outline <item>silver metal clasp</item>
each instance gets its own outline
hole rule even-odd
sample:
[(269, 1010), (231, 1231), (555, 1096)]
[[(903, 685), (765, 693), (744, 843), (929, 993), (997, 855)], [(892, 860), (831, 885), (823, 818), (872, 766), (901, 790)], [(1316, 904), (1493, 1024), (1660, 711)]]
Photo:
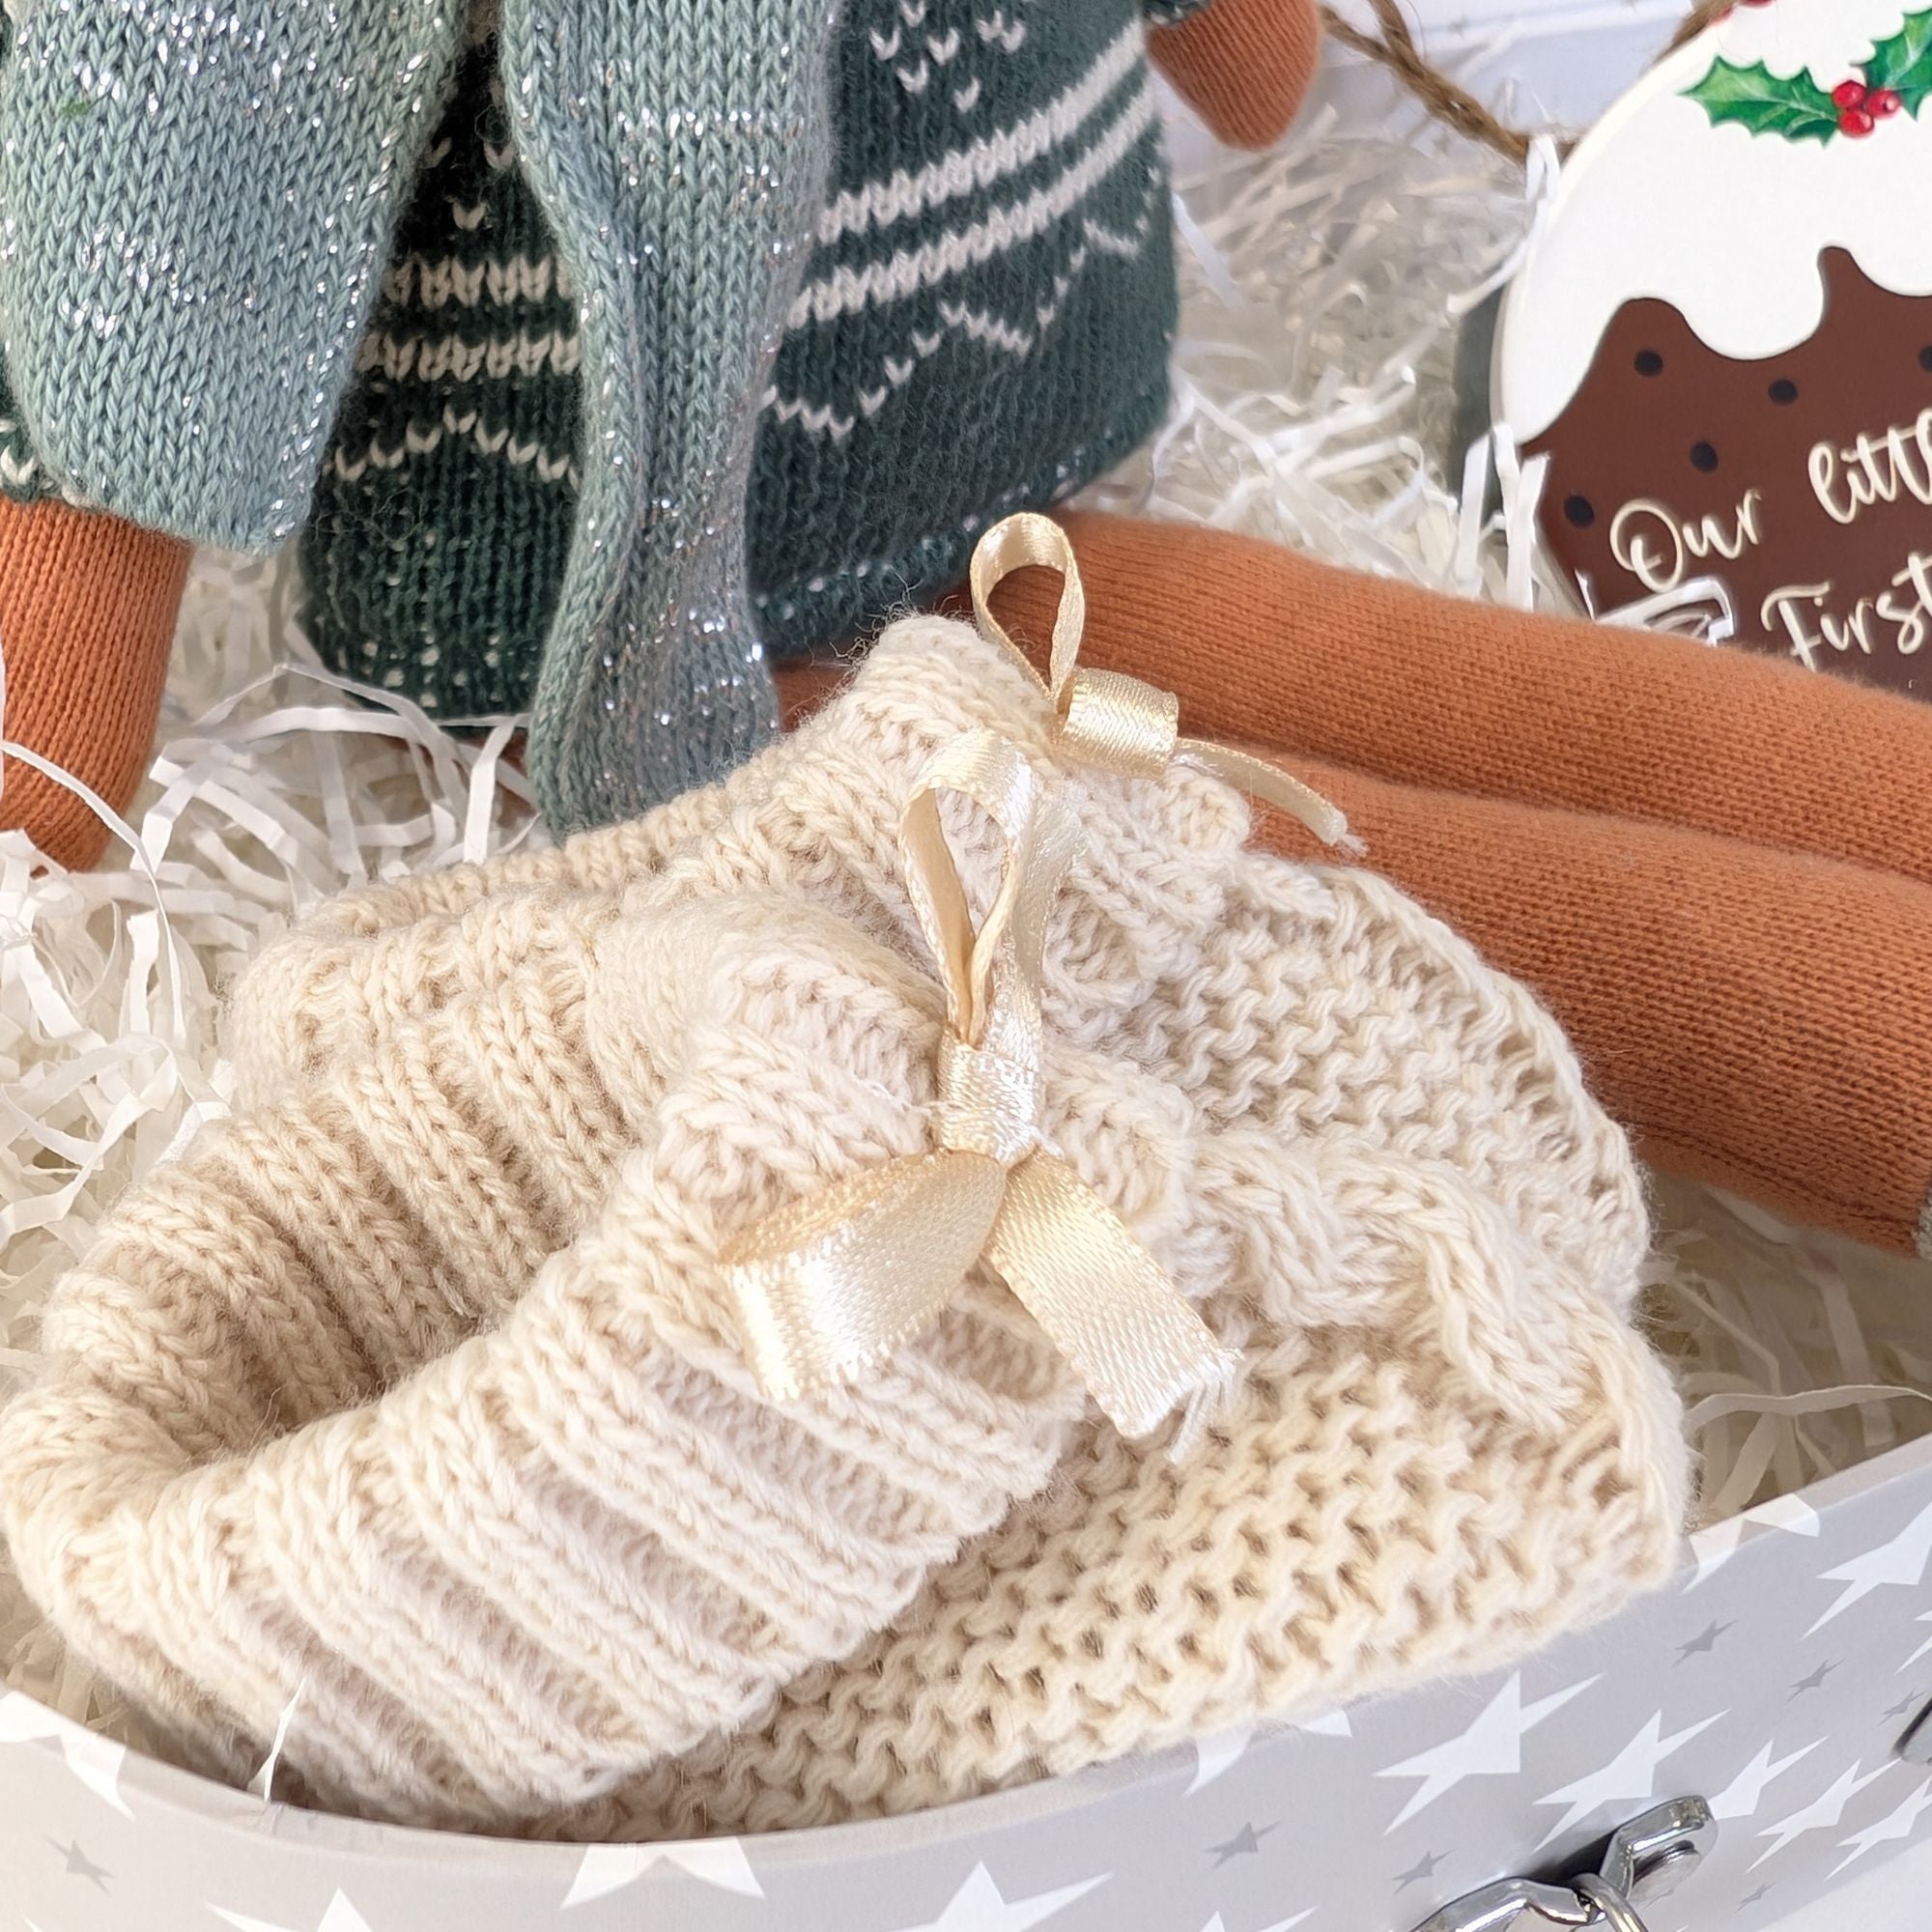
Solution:
[(1546, 1928), (1565, 1928), (1567, 1932), (1647, 1932), (1637, 1905), (1665, 1896), (1699, 1864), (1716, 1841), (1718, 1827), (1708, 1804), (1699, 1797), (1681, 1798), (1645, 1813), (1612, 1834), (1597, 1869), (1556, 1883), (1516, 1878), (1489, 1885), (1440, 1909), (1416, 1928), (1416, 1932), (1546, 1932)]

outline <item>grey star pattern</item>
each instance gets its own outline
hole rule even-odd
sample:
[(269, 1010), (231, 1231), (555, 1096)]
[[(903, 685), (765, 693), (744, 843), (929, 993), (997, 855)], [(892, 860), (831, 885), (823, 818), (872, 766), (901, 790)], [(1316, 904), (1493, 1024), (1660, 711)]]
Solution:
[[(1427, 1685), (1355, 1704), (1341, 1719), (1256, 1727), (1146, 1775), (1130, 1767), (1094, 1781), (1087, 1797), (1014, 1794), (984, 1830), (968, 1819), (930, 1833), (891, 1821), (867, 1829), (877, 1855), (775, 1856), (757, 1839), (582, 1848), (575, 1862), (521, 1855), (439, 1861), (439, 1894), (450, 1924), (559, 1926), (622, 1908), (621, 1891), (674, 1918), (680, 1932), (852, 1924), (855, 1932), (1054, 1932), (1100, 1910), (1110, 1932), (1401, 1932), (1481, 1878), (1538, 1861), (1504, 1842), (1526, 1816), (1578, 1848), (1652, 1802), (1698, 1790), (1721, 1823), (1708, 1869), (1682, 1908), (1646, 1912), (1657, 1932), (1756, 1932), (1801, 1898), (1832, 1890), (1932, 1835), (1932, 1650), (1912, 1662), (1904, 1587), (1870, 1567), (1849, 1574), (1858, 1551), (1887, 1549), (1932, 1497), (1932, 1456), (1919, 1457), (1903, 1480), (1846, 1478), (1830, 1505), (1777, 1535), (1745, 1533), (1728, 1560), (1622, 1616), (1488, 1677)], [(143, 1932), (394, 1932), (420, 1920), (409, 1857), (377, 1849), (353, 1863), (354, 1904), (328, 1874), (297, 1867), (275, 1831), (236, 1830), (234, 1806), (179, 1787), (158, 1804), (154, 1770), (136, 1751), (114, 1757), (23, 1693), (0, 1690), (0, 1932), (55, 1931), (120, 1906), (149, 1865), (220, 1871), (220, 1893), (204, 1902), (172, 1883)], [(1807, 1633), (1867, 1571), (1877, 1579), (1814, 1635)]]
[(47, 1841), (64, 1860), (66, 1873), (93, 1883), (101, 1891), (106, 1892), (112, 1874), (90, 1860), (77, 1843), (71, 1841), (65, 1844), (51, 1838)]
[(1217, 1869), (1236, 1858), (1259, 1853), (1261, 1840), (1277, 1828), (1272, 1824), (1257, 1828), (1252, 1823), (1245, 1825), (1231, 1840), (1208, 1848), (1210, 1855), (1214, 1856)]
[(1410, 1886), (1429, 1880), (1445, 1861), (1447, 1855), (1429, 1853), (1422, 1858), (1407, 1871), (1398, 1875), (1397, 1892), (1402, 1892)]
[(1839, 1667), (1837, 1661), (1828, 1661), (1821, 1663), (1809, 1674), (1792, 1686), (1791, 1695), (1794, 1699), (1803, 1693), (1822, 1688), (1828, 1677)]
[(1678, 1663), (1682, 1663), (1693, 1656), (1710, 1654), (1723, 1635), (1735, 1627), (1734, 1623), (1714, 1621), (1698, 1635), (1678, 1646)]

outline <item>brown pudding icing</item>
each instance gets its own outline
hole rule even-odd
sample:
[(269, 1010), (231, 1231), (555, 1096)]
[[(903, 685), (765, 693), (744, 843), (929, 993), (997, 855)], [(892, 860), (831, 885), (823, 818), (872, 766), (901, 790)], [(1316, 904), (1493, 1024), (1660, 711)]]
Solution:
[(1932, 699), (1932, 297), (1901, 297), (1876, 286), (1843, 249), (1829, 249), (1819, 259), (1826, 291), (1825, 316), (1812, 337), (1776, 357), (1735, 361), (1706, 347), (1670, 304), (1651, 298), (1629, 301), (1614, 315), (1582, 384), (1551, 427), (1525, 447), (1551, 460), (1540, 516), (1549, 549), (1600, 612), (1707, 575), (1728, 586), (1737, 621), (1735, 642)]

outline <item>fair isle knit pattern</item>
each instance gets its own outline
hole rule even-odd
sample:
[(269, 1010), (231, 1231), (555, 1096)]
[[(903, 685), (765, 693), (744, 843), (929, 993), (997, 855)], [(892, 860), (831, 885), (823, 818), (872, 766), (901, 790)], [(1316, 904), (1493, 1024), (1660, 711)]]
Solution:
[(1176, 317), (1166, 167), (1138, 0), (1094, 0), (1082, 7), (956, 0), (852, 0), (838, 72), (838, 168), (807, 285), (794, 304), (765, 414), (752, 508), (753, 572), (769, 639), (780, 651), (845, 636), (958, 582), (980, 530), (1010, 511), (1049, 503), (1124, 456), (1154, 428), (1167, 403), (1167, 354)]
[[(788, 1685), (760, 1721), (705, 1743), (593, 1804), (530, 1819), (533, 1832), (603, 1839), (786, 1829), (922, 1807), (1217, 1729), (1497, 1663), (1610, 1611), (1670, 1572), (1688, 1473), (1669, 1379), (1629, 1325), (1647, 1236), (1638, 1181), (1623, 1139), (1588, 1099), (1566, 1043), (1533, 1000), (1383, 881), (1236, 852), (1246, 814), (1220, 787), (1177, 774), (1158, 784), (1087, 780), (1093, 853), (1051, 952), (1050, 1014), (1059, 1037), (1099, 1038), (1075, 1017), (1103, 985), (1107, 1042), (1148, 1082), (1108, 1115), (1122, 1153), (1092, 1171), (1251, 1365), (1240, 1406), (1182, 1463), (1084, 1422), (1054, 1483), (935, 1574), (889, 1631)], [(958, 627), (919, 619), (889, 631), (848, 693), (790, 749), (641, 821), (534, 853), (347, 895), (273, 946), (242, 985), (231, 1041), (249, 1101), (320, 1090), (514, 962), (549, 974), (522, 908), (531, 894), (558, 893), (582, 924), (615, 919), (721, 825), (743, 821), (778, 761), (928, 734), (929, 720), (1008, 729), (1045, 761), (1038, 700)], [(1178, 846), (1167, 814), (1179, 785), (1190, 798)]]
[[(1004, 513), (1062, 497), (1128, 453), (1160, 419), (1175, 310), (1165, 166), (1136, 0), (1051, 7), (1033, 0), (847, 0), (834, 66), (835, 159), (814, 242), (763, 403), (748, 501), (751, 574), (764, 639), (781, 655), (860, 631), (957, 581), (978, 532)], [(565, 559), (557, 532), (575, 512), (577, 427), (554, 255), (513, 150), (486, 48), (471, 55), (439, 136), (330, 453), (302, 554), (311, 633), (329, 661), (458, 716), (528, 702)], [(666, 353), (683, 353), (673, 315)]]
[(452, 103), (429, 149), (415, 197), (403, 224), (318, 487), (299, 551), (309, 627), (320, 649), (346, 675), (414, 696), (445, 719), (526, 708), (536, 650), (550, 627), (578, 505), (581, 343), (574, 292), (514, 155), (492, 40), (467, 49)]
[(303, 520), (384, 259), (463, 36), (469, 0), (401, 0), (346, 10), (326, 0), (251, 0), (242, 7), (184, 8), (169, 0), (47, 0), (20, 21), (0, 90), (0, 313), (14, 407), (6, 412), (60, 487), (156, 530), (234, 549), (268, 549), (290, 537)]

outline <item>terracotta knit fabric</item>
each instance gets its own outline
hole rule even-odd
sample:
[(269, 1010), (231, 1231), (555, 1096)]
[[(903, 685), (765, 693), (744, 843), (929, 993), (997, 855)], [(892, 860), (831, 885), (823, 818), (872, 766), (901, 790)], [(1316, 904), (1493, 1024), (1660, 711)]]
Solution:
[[(1131, 672), (1180, 695), (1186, 728), (1201, 735), (1269, 744), (1405, 782), (1670, 823), (1932, 879), (1932, 707), (1780, 664), (1673, 638), (1506, 611), (1326, 566), (1266, 542), (1197, 527), (1078, 514), (1067, 517), (1090, 604), (1085, 663)], [(1008, 581), (997, 601), (1021, 636), (1044, 638), (1058, 593), (1058, 579), (1034, 570)]]
[(1217, 0), (1175, 24), (1153, 28), (1149, 35), (1150, 55), (1220, 139), (1236, 146), (1259, 150), (1270, 147), (1288, 130), (1321, 57), (1321, 27), (1314, 0)]
[[(188, 545), (104, 515), (84, 512), (51, 497), (24, 505), (0, 497), (0, 648), (7, 677), (3, 735), (54, 762), (95, 790), (118, 811), (129, 805), (151, 752), (177, 616), (191, 554)], [(8, 765), (0, 800), (0, 830), (23, 828), (45, 856), (72, 869), (97, 862), (109, 837), (105, 827), (75, 795), (16, 759)]]
[[(1532, 985), (1567, 1028), (1595, 1093), (1658, 1166), (1726, 1186), (1800, 1220), (1899, 1252), (1932, 1250), (1932, 889), (1888, 873), (1669, 827), (1395, 784), (1300, 758), (1295, 772), (1342, 806), (1368, 848), (1365, 861), (1465, 935), (1492, 964)], [(1297, 822), (1267, 810), (1259, 835), (1271, 850), (1313, 856), (1318, 849)]]
[[(1492, 1662), (1599, 1613), (1668, 1570), (1686, 1469), (1663, 1374), (1625, 1326), (1646, 1240), (1636, 1177), (1545, 1012), (1387, 883), (1358, 869), (1303, 867), (1234, 853), (1247, 814), (1225, 787), (1178, 769), (1157, 783), (1067, 776), (1092, 803), (1091, 854), (1049, 948), (1053, 1031), (1064, 1037), (1071, 983), (1099, 988), (1148, 1086), (1109, 1110), (1134, 1224), (1203, 1291), (1202, 1310), (1225, 1336), (1244, 1335), (1254, 1374), (1240, 1409), (1179, 1465), (1088, 1423), (1053, 1484), (933, 1579), (894, 1626), (842, 1665), (806, 1674), (741, 1738), (713, 1740), (589, 1808), (533, 1819), (531, 1829), (591, 1837), (781, 1827), (923, 1805), (1282, 1710)], [(321, 1090), (464, 997), (479, 974), (548, 973), (560, 937), (532, 933), (515, 911), (537, 888), (585, 922), (624, 922), (719, 824), (751, 823), (772, 753), (723, 786), (564, 847), (350, 895), (276, 942), (243, 980), (231, 1024), (244, 1105)], [(918, 619), (891, 630), (844, 695), (786, 746), (816, 757), (895, 691), (959, 723), (1002, 721), (1046, 762), (1041, 698), (960, 627)], [(1149, 834), (1149, 805), (1177, 792), (1204, 815), (1185, 852)], [(1191, 1179), (1175, 1165), (1169, 1086), (1190, 1096)], [(1183, 922), (1185, 945), (1148, 945), (1147, 907)], [(778, 859), (822, 871), (824, 855), (777, 838)]]

